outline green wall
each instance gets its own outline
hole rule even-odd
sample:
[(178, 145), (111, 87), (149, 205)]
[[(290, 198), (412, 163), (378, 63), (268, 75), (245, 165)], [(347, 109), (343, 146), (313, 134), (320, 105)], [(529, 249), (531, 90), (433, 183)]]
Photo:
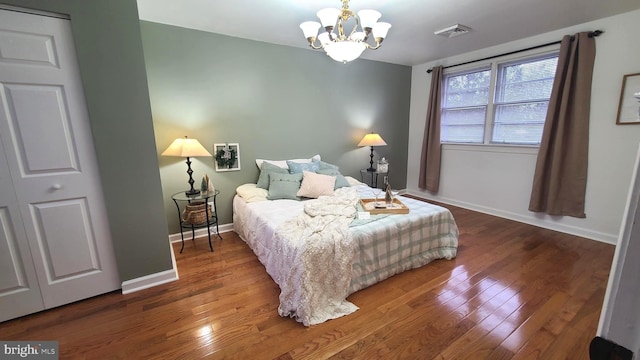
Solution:
[(89, 1), (83, 0), (0, 0), (0, 3), (69, 15), (71, 23), (86, 98), (109, 220), (110, 228), (120, 276), (123, 281), (167, 270), (172, 268), (167, 226), (163, 204), (154, 133), (150, 107), (136, 0)]
[(221, 224), (232, 223), (232, 198), (239, 184), (256, 182), (258, 174), (255, 158), (280, 159), (307, 157), (319, 153), (325, 161), (339, 165), (342, 173), (360, 178), (360, 169), (368, 167), (370, 148), (358, 148), (357, 144), (366, 133), (373, 131), (381, 134), (389, 146), (376, 148), (376, 156), (386, 156), (390, 163), (390, 182), (394, 188), (405, 188), (411, 78), (411, 67), (402, 66), (359, 59), (345, 65), (332, 60), (321, 52), (258, 42), (150, 22), (142, 21), (141, 28), (162, 184), (170, 233), (178, 233), (178, 221), (175, 207), (170, 199), (170, 195), (188, 188), (185, 160), (180, 158), (160, 157), (160, 153), (177, 137), (187, 136), (198, 139), (211, 153), (214, 143), (240, 143), (241, 171), (215, 172), (214, 158), (195, 158), (192, 165), (197, 185), (204, 174), (211, 176), (214, 186), (222, 192), (217, 201)]

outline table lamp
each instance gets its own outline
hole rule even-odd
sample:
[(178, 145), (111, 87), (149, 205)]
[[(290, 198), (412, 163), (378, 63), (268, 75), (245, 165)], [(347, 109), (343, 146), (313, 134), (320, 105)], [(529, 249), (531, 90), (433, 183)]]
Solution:
[(358, 144), (359, 147), (367, 146), (371, 146), (370, 161), (370, 167), (366, 170), (373, 173), (376, 169), (373, 166), (374, 149), (372, 148), (375, 146), (384, 146), (388, 144), (384, 141), (379, 134), (375, 133), (371, 133), (364, 136), (364, 137)]
[(187, 172), (189, 175), (188, 183), (190, 184), (190, 190), (185, 191), (185, 195), (196, 195), (201, 192), (193, 187), (194, 181), (192, 177), (192, 173), (190, 157), (199, 157), (206, 156), (211, 157), (212, 155), (195, 139), (190, 139), (186, 136), (183, 138), (179, 138), (173, 141), (169, 147), (160, 155), (165, 156), (169, 156), (186, 157), (186, 161), (188, 168)]

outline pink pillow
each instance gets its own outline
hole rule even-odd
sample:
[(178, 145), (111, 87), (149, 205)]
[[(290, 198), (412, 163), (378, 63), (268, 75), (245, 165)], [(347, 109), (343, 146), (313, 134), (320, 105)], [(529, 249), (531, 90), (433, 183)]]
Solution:
[(318, 174), (307, 171), (303, 171), (303, 179), (299, 190), (296, 195), (300, 197), (313, 198), (317, 198), (322, 195), (330, 196), (334, 194), (334, 190), (336, 177), (328, 175)]

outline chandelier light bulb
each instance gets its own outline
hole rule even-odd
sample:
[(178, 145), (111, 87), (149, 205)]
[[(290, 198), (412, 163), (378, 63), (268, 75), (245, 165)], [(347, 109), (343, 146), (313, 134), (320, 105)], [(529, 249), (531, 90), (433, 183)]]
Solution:
[(377, 22), (373, 27), (372, 32), (375, 39), (379, 39), (378, 38), (382, 39), (386, 38), (388, 31), (391, 27), (391, 24), (384, 22)]
[(320, 23), (313, 21), (308, 21), (300, 24), (300, 28), (301, 28), (304, 34), (305, 38), (313, 38), (315, 39), (318, 33), (318, 31), (321, 25)]
[(381, 16), (381, 13), (375, 10), (367, 9), (358, 12), (357, 14), (360, 20), (360, 23), (363, 29), (369, 28), (373, 28), (373, 27)]
[(336, 8), (326, 8), (317, 12), (317, 17), (321, 20), (322, 27), (326, 28), (329, 27), (333, 27), (336, 23), (341, 13), (341, 10)]

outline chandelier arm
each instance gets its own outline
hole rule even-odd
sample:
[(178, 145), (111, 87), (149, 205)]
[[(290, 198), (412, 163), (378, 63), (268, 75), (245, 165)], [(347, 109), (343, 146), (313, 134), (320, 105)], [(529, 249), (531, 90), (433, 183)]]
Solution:
[(336, 40), (340, 41), (344, 41), (346, 38), (344, 32), (343, 23), (342, 19), (339, 19), (337, 25), (338, 23), (338, 33), (337, 35), (338, 39)]
[[(373, 28), (366, 27), (368, 28), (363, 28), (365, 35), (363, 41), (364, 42), (366, 43), (369, 38), (370, 33), (371, 35), (372, 29)], [(379, 44), (376, 45), (379, 46)]]
[(321, 49), (323, 48), (322, 44), (318, 45), (315, 44), (316, 40), (315, 36), (314, 38), (307, 38), (310, 47), (315, 50)]
[(325, 29), (331, 41), (335, 41), (335, 39), (333, 37), (333, 32), (334, 26), (326, 26)]
[[(360, 22), (359, 23), (359, 19), (357, 16), (353, 16), (355, 23), (349, 35), (350, 38), (355, 32), (356, 32)], [(365, 37), (363, 40), (363, 42), (366, 42), (366, 36), (367, 34), (365, 32)]]
[(317, 39), (317, 37), (308, 37), (307, 39), (308, 43), (311, 48), (316, 50), (321, 49), (323, 49), (323, 47), (321, 43), (318, 45), (315, 44)]
[(376, 44), (375, 46), (371, 45), (368, 43), (364, 43), (367, 49), (372, 50), (376, 50), (380, 47), (383, 40), (382, 38), (376, 38)]

